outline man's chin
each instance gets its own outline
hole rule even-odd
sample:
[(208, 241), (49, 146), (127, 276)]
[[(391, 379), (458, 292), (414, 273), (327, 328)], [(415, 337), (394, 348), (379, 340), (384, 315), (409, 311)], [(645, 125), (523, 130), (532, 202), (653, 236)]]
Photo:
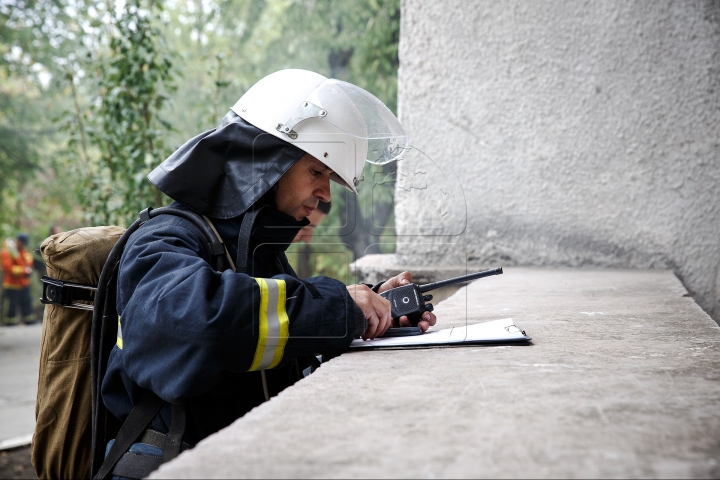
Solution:
[(295, 212), (279, 210), (283, 213), (296, 219), (296, 221), (301, 221), (307, 218), (307, 216), (304, 208), (301, 207)]

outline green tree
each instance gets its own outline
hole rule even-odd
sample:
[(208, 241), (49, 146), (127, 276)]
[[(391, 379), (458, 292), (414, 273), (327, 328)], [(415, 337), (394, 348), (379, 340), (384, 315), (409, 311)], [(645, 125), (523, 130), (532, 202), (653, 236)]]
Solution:
[[(178, 4), (171, 8), (168, 39), (183, 51), (186, 81), (179, 86), (177, 101), (172, 103), (173, 118), (179, 118), (183, 125), (178, 128), (177, 144), (200, 131), (212, 128), (244, 92), (259, 79), (274, 71), (285, 68), (304, 68), (359, 85), (377, 96), (395, 112), (397, 107), (397, 79), (400, 0), (324, 0), (227, 0), (216, 3), (206, 3), (203, 10), (195, 3)], [(367, 180), (361, 185), (359, 198), (342, 189), (334, 190), (334, 208), (319, 232), (318, 241), (345, 242), (351, 247), (353, 257), (362, 256), (373, 243), (383, 243), (387, 245), (368, 250), (385, 252), (394, 250), (394, 240), (388, 227), (393, 221), (393, 193), (391, 188), (373, 188), (372, 181), (378, 172), (384, 176), (394, 174), (394, 164), (381, 168), (367, 165), (364, 175)], [(194, 116), (186, 115), (187, 111), (204, 112)]]
[(21, 203), (18, 199), (21, 188), (31, 177), (38, 165), (39, 159), (39, 154), (35, 141), (38, 133), (29, 127), (36, 113), (31, 109), (27, 107), (27, 100), (23, 97), (29, 93), (25, 91), (27, 86), (22, 80), (8, 78), (6, 72), (1, 72), (4, 77), (0, 90), (0, 213), (3, 223), (14, 229), (20, 229), (18, 221), (22, 213)]
[(0, 9), (0, 81), (0, 219), (5, 226), (4, 231), (17, 226), (17, 216), (20, 203), (16, 201), (18, 192), (37, 166), (39, 158), (33, 131), (29, 127), (35, 119), (36, 112), (28, 106), (29, 100), (35, 92), (34, 86), (28, 79), (30, 58), (24, 50), (31, 44), (27, 29), (19, 25), (20, 18), (4, 3)]
[[(145, 175), (186, 139), (215, 126), (233, 103), (253, 84), (268, 73), (284, 68), (304, 68), (354, 83), (375, 94), (394, 111), (396, 107), (400, 0), (211, 0), (175, 1), (131, 0), (125, 4), (94, 0), (16, 0), (12, 7), (0, 5), (2, 54), (0, 61), (3, 97), (0, 103), (1, 148), (18, 153), (6, 156), (1, 168), (22, 173), (18, 181), (2, 176), (13, 185), (2, 190), (18, 198), (33, 185), (42, 185), (51, 200), (34, 196), (25, 211), (40, 224), (58, 215), (57, 211), (75, 203), (86, 214), (85, 222), (127, 224), (144, 207), (168, 202), (148, 182)], [(387, 225), (392, 224), (392, 189), (380, 193), (371, 183), (377, 172), (390, 175), (394, 166), (366, 168), (359, 199), (333, 186), (334, 208), (317, 235), (319, 241), (348, 243), (350, 259), (363, 254), (369, 244), (383, 239), (392, 244)], [(316, 271), (325, 271), (338, 263), (322, 258)], [(373, 203), (372, 219), (364, 206)], [(347, 223), (354, 228), (338, 228)]]
[[(70, 202), (68, 192), (55, 190), (53, 186), (46, 183), (48, 179), (56, 177), (54, 170), (57, 145), (63, 143), (58, 137), (53, 117), (66, 101), (57, 88), (57, 83), (53, 81), (58, 70), (56, 59), (67, 57), (78, 38), (65, 11), (65, 4), (59, 0), (19, 0), (0, 5), (0, 234), (10, 235), (22, 230), (32, 232), (37, 229), (36, 238), (47, 234), (48, 218), (67, 218)], [(38, 189), (52, 195), (32, 196)]]
[(148, 206), (161, 206), (164, 201), (160, 193), (146, 180), (146, 175), (170, 153), (165, 144), (165, 137), (172, 127), (161, 115), (164, 103), (173, 89), (173, 61), (156, 20), (162, 9), (162, 5), (152, 0), (130, 0), (116, 18), (110, 11), (106, 16), (110, 18), (105, 28), (98, 29), (100, 50), (94, 55), (88, 55), (87, 70), (95, 72), (96, 80), (92, 83), (94, 98), (89, 102), (90, 107), (84, 109), (76, 88), (74, 75), (68, 75), (75, 102), (71, 143), (74, 148), (70, 158), (81, 181), (78, 195), (90, 224), (129, 224), (140, 210)]

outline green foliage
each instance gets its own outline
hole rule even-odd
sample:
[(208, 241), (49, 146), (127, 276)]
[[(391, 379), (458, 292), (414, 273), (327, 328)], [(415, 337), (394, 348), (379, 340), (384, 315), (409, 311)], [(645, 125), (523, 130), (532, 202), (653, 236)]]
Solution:
[[(22, 81), (9, 77), (6, 72), (0, 71), (0, 75), (5, 77), (0, 89), (0, 191), (9, 194), (10, 190), (14, 192), (31, 176), (39, 161), (39, 153), (36, 147), (38, 134), (30, 126), (38, 113), (32, 109), (25, 107), (28, 101), (28, 97), (33, 94)], [(0, 196), (0, 210), (6, 202), (4, 196)]]
[[(126, 3), (93, 0), (14, 0), (13, 5), (0, 4), (0, 169), (0, 197), (6, 200), (6, 208), (0, 208), (0, 230), (9, 231), (22, 223), (43, 235), (52, 222), (77, 227), (79, 212), (89, 224), (128, 224), (143, 207), (168, 203), (145, 178), (148, 173), (191, 136), (214, 127), (238, 98), (255, 82), (271, 72), (285, 68), (304, 68), (354, 83), (370, 91), (396, 111), (400, 0), (165, 0), (130, 0)], [(340, 256), (351, 260), (375, 241), (385, 243), (378, 251), (392, 251), (393, 239), (387, 226), (392, 223), (392, 191), (373, 188), (375, 173), (387, 174), (394, 168), (366, 167), (359, 200), (340, 188), (333, 188), (333, 209), (313, 242), (347, 243)], [(348, 272), (338, 259), (318, 250), (314, 260), (315, 272), (343, 277)], [(355, 228), (339, 228), (354, 221)]]
[[(248, 88), (265, 75), (284, 68), (304, 68), (359, 85), (374, 94), (395, 112), (397, 107), (397, 80), (400, 0), (227, 0), (211, 4), (204, 10), (181, 3), (169, 7), (168, 40), (183, 52), (185, 81), (179, 85), (177, 100), (170, 105), (171, 116), (178, 119), (178, 133), (173, 142), (178, 145), (194, 134), (214, 127), (233, 104)], [(393, 190), (374, 187), (373, 180), (377, 173), (393, 174), (395, 166), (379, 167), (366, 165), (364, 176), (367, 180), (359, 188), (359, 198), (342, 189), (333, 189), (334, 208), (324, 223), (348, 224), (349, 228), (334, 231), (334, 241), (346, 243), (352, 252), (351, 259), (369, 252), (394, 252), (393, 230), (386, 227), (393, 223)], [(186, 115), (186, 111), (203, 112), (195, 115)]]
[(166, 39), (173, 49), (180, 52), (184, 82), (179, 83), (177, 94), (168, 111), (172, 118), (177, 118), (175, 144), (179, 144), (194, 134), (213, 127), (246, 90), (265, 75), (284, 68), (302, 68), (354, 83), (373, 93), (394, 111), (396, 110), (399, 24), (400, 7), (399, 0), (225, 0), (214, 2), (182, 2), (167, 4)]
[(340, 280), (347, 284), (353, 284), (357, 282), (356, 276), (352, 274), (349, 268), (349, 264), (355, 259), (352, 251), (346, 244), (340, 243), (336, 238), (334, 242), (328, 242), (327, 239), (322, 240), (318, 238), (313, 240), (311, 244), (307, 245), (303, 243), (292, 244), (286, 252), (289, 261), (293, 267), (297, 269), (302, 257), (302, 250), (309, 249), (309, 269), (313, 276), (326, 276)]
[[(151, 0), (132, 0), (125, 5), (119, 18), (113, 18), (107, 30), (101, 28), (101, 43), (108, 43), (108, 50), (100, 52), (97, 60), (91, 57), (88, 67), (94, 67), (98, 79), (93, 85), (96, 97), (88, 110), (82, 111), (77, 100), (74, 115), (71, 142), (75, 148), (71, 163), (81, 180), (78, 190), (78, 195), (90, 223), (128, 225), (140, 211), (148, 206), (161, 206), (163, 200), (157, 190), (148, 182), (146, 175), (170, 153), (165, 146), (166, 133), (173, 127), (161, 115), (164, 103), (173, 89), (173, 58), (164, 41), (162, 33), (153, 20), (162, 10), (160, 4)], [(70, 82), (74, 82), (74, 77), (69, 75)]]
[(12, 221), (18, 205), (14, 205), (18, 190), (36, 168), (38, 161), (38, 153), (35, 147), (33, 135), (28, 135), (26, 129), (35, 112), (27, 107), (33, 94), (32, 87), (22, 80), (16, 73), (19, 67), (24, 66), (20, 44), (27, 44), (27, 33), (22, 29), (13, 28), (12, 13), (4, 4), (0, 9), (0, 36), (3, 40), (0, 52), (0, 228), (5, 235), (14, 227), (8, 224)]
[(51, 112), (63, 109), (65, 100), (52, 81), (57, 65), (52, 59), (68, 57), (77, 42), (77, 38), (60, 3), (53, 0), (18, 0), (13, 2), (0, 4), (0, 235), (5, 236), (14, 235), (21, 230), (29, 233), (36, 238), (45, 238), (50, 223), (60, 223), (59, 219), (68, 220), (69, 205), (76, 202), (68, 199), (68, 189), (58, 189), (54, 183), (48, 183), (48, 178), (59, 178), (59, 184), (68, 184), (54, 170), (57, 146), (66, 140), (57, 137)]

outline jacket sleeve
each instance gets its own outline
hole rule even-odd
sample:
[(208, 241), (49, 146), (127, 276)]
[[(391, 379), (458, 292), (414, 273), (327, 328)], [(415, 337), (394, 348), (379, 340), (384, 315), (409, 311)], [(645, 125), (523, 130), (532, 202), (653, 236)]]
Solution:
[(29, 267), (33, 267), (34, 263), (32, 255), (29, 251), (27, 251), (27, 250), (23, 252), (23, 261), (24, 265), (23, 269)]
[[(11, 255), (7, 250), (3, 250), (1, 254), (2, 270), (8, 275), (16, 277), (22, 277), (25, 273), (25, 267), (21, 265), (17, 264)], [(7, 278), (5, 281), (7, 283), (15, 283), (14, 279)]]
[(3, 272), (12, 272), (13, 264), (12, 259), (8, 251), (3, 248), (0, 252), (0, 259), (2, 266)]
[(203, 236), (195, 227), (176, 217), (163, 221), (150, 221), (131, 237), (122, 256), (119, 274), (117, 303), (121, 333), (113, 355), (119, 355), (125, 372), (139, 386), (150, 389), (169, 402), (203, 393), (218, 383), (226, 372), (236, 373), (276, 367), (297, 356), (321, 353), (336, 353), (345, 349), (355, 336), (357, 307), (341, 282), (324, 276), (302, 281), (290, 275), (278, 275), (271, 278), (255, 278), (229, 270), (219, 273), (204, 259), (209, 257)]

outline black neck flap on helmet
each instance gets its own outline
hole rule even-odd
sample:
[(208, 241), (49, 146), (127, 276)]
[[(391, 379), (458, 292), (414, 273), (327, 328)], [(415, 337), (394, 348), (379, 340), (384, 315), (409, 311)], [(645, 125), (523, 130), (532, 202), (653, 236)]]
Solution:
[(256, 128), (230, 110), (216, 129), (207, 131), (189, 140), (149, 174), (148, 178), (160, 191), (196, 212), (212, 218), (225, 219), (235, 217), (245, 212), (275, 185), (283, 174), (306, 153), (302, 150)]

